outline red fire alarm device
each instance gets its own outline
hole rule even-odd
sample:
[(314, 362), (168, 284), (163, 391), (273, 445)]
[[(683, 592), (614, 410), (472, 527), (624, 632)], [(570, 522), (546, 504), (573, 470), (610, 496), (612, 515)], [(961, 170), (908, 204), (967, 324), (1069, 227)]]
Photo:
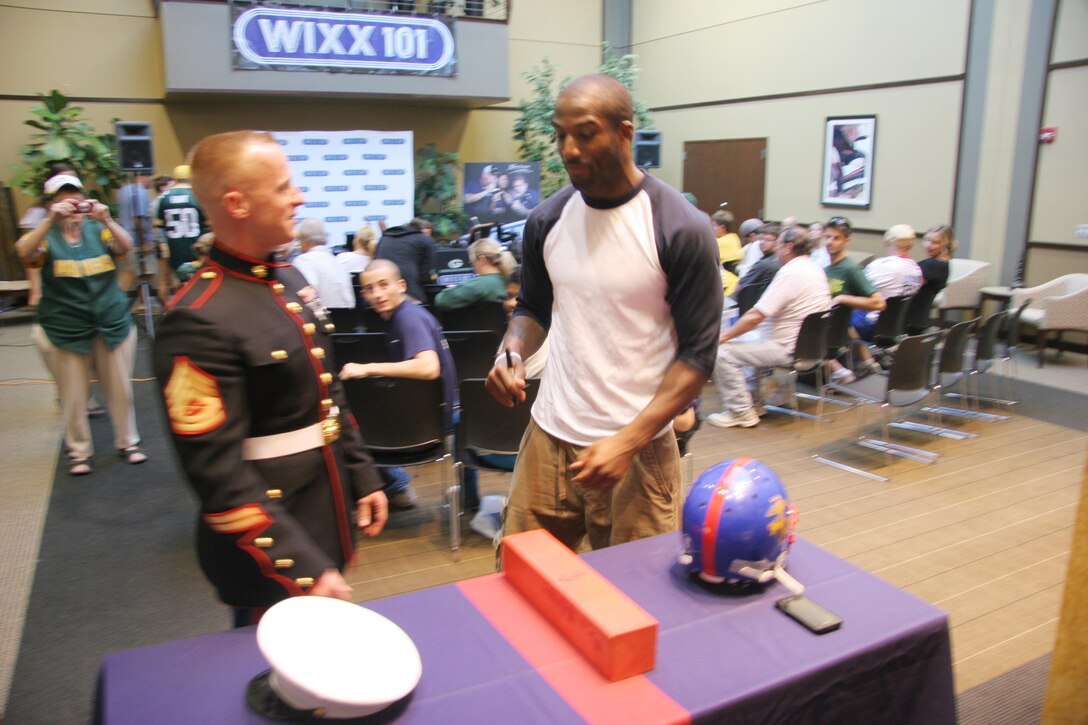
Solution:
[(1054, 142), (1057, 137), (1057, 127), (1045, 127), (1041, 129), (1039, 139), (1040, 143), (1044, 143), (1049, 144)]

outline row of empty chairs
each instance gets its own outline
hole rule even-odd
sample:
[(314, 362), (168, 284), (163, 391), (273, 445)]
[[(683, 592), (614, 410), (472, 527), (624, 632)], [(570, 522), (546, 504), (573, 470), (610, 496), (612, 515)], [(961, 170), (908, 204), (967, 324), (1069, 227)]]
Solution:
[[(997, 312), (980, 323), (978, 318), (959, 323), (948, 329), (900, 339), (888, 371), (847, 384), (828, 383), (823, 389), (848, 395), (863, 410), (872, 404), (884, 410), (881, 438), (867, 435), (864, 413), (860, 413), (858, 445), (882, 452), (889, 467), (893, 456), (928, 464), (937, 461), (938, 453), (893, 442), (889, 430), (896, 428), (957, 440), (973, 438), (976, 434), (942, 426), (943, 417), (958, 417), (993, 422), (1007, 420), (1008, 416), (980, 411), (979, 402), (997, 405), (1013, 405), (1012, 399), (981, 395), (980, 378), (998, 363), (1014, 364), (1019, 310)], [(814, 460), (876, 480), (887, 481), (886, 477), (817, 453)], [(926, 423), (914, 422), (906, 413), (931, 399), (936, 399), (934, 403), (917, 408), (929, 418)], [(959, 400), (959, 407), (942, 405), (942, 396)]]

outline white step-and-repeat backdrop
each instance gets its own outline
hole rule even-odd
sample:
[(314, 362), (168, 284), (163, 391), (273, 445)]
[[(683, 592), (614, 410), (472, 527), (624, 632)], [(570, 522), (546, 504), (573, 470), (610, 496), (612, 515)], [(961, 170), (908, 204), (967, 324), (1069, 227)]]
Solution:
[(411, 131), (385, 132), (360, 130), (344, 131), (271, 132), (287, 154), (294, 181), (306, 197), (306, 204), (298, 209), (298, 218), (314, 217), (322, 220), (329, 234), (329, 246), (344, 244), (348, 234), (354, 234), (363, 222), (370, 222), (378, 232), (378, 223), (383, 220), (388, 227), (406, 223), (414, 216), (414, 158), (413, 135)]

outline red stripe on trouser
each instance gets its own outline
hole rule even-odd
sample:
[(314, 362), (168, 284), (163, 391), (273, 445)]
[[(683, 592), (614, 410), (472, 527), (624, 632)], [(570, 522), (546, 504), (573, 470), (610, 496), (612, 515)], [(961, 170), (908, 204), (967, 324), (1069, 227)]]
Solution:
[(646, 677), (641, 675), (610, 683), (540, 614), (517, 592), (501, 573), (460, 582), (456, 585), (475, 607), (506, 640), (537, 672), (567, 704), (589, 723), (691, 723), (691, 715)]
[(715, 550), (719, 526), (729, 484), (730, 475), (734, 468), (745, 466), (752, 459), (748, 458), (736, 458), (727, 468), (720, 477), (708, 504), (702, 527), (702, 573), (711, 576), (715, 576)]

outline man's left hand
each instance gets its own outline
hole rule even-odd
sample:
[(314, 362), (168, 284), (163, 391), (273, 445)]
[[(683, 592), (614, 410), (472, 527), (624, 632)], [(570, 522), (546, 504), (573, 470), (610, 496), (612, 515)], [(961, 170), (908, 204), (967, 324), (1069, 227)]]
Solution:
[(358, 363), (346, 363), (342, 368), (339, 374), (340, 380), (359, 379), (369, 377), (369, 365)]
[(389, 508), (387, 498), (384, 492), (380, 490), (372, 493), (362, 498), (357, 501), (357, 524), (364, 534), (373, 537), (379, 534), (387, 521)]
[(570, 470), (577, 473), (573, 481), (587, 487), (610, 489), (621, 481), (626, 474), (633, 458), (638, 450), (616, 434), (598, 441), (585, 448), (577, 460), (570, 465)]

